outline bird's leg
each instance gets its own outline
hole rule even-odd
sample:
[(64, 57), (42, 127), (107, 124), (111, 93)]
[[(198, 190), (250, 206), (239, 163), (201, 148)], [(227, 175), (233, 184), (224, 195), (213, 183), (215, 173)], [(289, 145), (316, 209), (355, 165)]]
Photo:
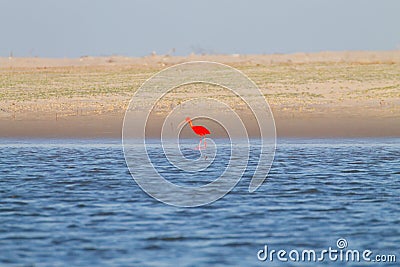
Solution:
[(206, 148), (206, 143), (204, 135), (201, 139), (200, 143), (203, 142), (203, 144), (202, 148), (206, 149), (204, 148)]
[(200, 150), (201, 150), (202, 137), (200, 137), (200, 141), (198, 146), (197, 149)]

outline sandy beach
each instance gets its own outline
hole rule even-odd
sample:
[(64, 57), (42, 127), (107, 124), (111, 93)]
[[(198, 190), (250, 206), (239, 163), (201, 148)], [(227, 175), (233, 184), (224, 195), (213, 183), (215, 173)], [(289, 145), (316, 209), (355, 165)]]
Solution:
[[(400, 51), (375, 52), (330, 52), (264, 55), (193, 55), (185, 57), (155, 55), (141, 58), (111, 57), (83, 57), (75, 59), (15, 58), (0, 58), (0, 137), (19, 138), (120, 138), (122, 123), (125, 111), (134, 93), (145, 80), (166, 67), (179, 63), (198, 60), (220, 62), (239, 69), (256, 83), (270, 105), (274, 115), (278, 137), (400, 137)], [(185, 94), (179, 90), (167, 96), (157, 107), (157, 114), (159, 121), (180, 101), (184, 99)], [(233, 106), (240, 106), (240, 101), (221, 90), (195, 90), (197, 98), (212, 95)]]

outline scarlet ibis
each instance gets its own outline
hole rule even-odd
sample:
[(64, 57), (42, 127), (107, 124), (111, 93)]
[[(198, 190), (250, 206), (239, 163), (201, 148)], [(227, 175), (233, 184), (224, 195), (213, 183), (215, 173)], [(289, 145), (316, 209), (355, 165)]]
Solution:
[(206, 143), (205, 136), (211, 133), (210, 132), (207, 128), (203, 127), (205, 126), (200, 126), (194, 125), (193, 126), (192, 121), (188, 116), (183, 122), (179, 124), (178, 129), (184, 122), (189, 123), (190, 126), (194, 133), (200, 136), (200, 140), (199, 144), (198, 149), (201, 149), (201, 144), (203, 140), (204, 142), (204, 148), (206, 148)]

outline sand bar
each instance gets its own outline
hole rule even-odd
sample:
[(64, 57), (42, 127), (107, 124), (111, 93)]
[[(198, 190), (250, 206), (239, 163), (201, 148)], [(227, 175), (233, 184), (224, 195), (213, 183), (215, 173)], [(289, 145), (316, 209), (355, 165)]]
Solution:
[[(196, 60), (216, 61), (237, 68), (250, 77), (258, 86), (270, 105), (274, 115), (278, 137), (400, 137), (400, 51), (368, 52), (337, 52), (303, 53), (282, 55), (193, 55), (185, 57), (165, 56), (150, 56), (141, 58), (113, 57), (84, 57), (76, 59), (14, 58), (0, 58), (0, 137), (25, 138), (120, 138), (123, 116), (133, 94), (145, 80), (164, 68), (179, 63)], [(201, 90), (186, 88), (169, 94), (156, 108), (160, 119), (172, 108), (186, 97), (185, 91), (194, 91), (198, 97), (215, 96), (237, 108), (241, 105), (240, 100), (230, 96), (224, 91), (212, 88)]]

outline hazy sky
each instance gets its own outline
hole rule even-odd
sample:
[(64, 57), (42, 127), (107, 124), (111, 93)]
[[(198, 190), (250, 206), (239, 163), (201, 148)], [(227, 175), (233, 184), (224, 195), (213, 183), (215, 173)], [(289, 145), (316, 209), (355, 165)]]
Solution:
[(12, 52), (14, 56), (69, 57), (112, 55), (143, 56), (155, 51), (159, 54), (166, 54), (174, 47), (177, 55), (185, 55), (191, 53), (252, 53), (285, 53), (330, 50), (387, 50), (400, 49), (400, 1), (396, 0), (282, 0), (266, 1), (200, 0), (196, 1), (182, 0), (105, 1), (73, 0), (0, 0), (0, 56), (7, 56)]

